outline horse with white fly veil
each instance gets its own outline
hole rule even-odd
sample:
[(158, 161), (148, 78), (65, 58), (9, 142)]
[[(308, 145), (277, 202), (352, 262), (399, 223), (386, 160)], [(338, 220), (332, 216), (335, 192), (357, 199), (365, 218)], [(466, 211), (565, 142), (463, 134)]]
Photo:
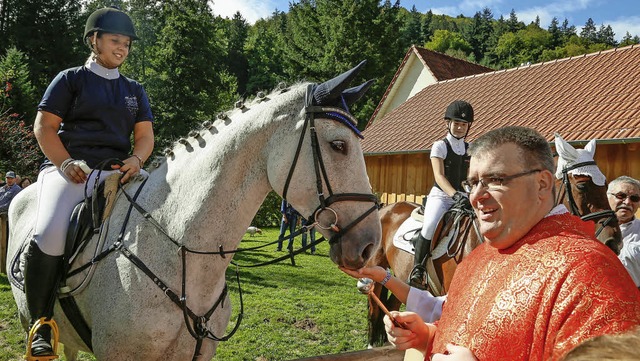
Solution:
[[(82, 268), (66, 282), (71, 291), (60, 296), (73, 296), (90, 332), (89, 337), (79, 335), (56, 301), (55, 318), (60, 327), (60, 337), (68, 360), (75, 360), (78, 350), (92, 352), (99, 360), (164, 360), (211, 359), (219, 341), (231, 337), (224, 334), (232, 314), (224, 272), (251, 221), (268, 192), (274, 189), (310, 220), (329, 241), (331, 260), (340, 266), (356, 269), (365, 264), (379, 243), (381, 234), (377, 198), (371, 193), (360, 142), (361, 135), (348, 108), (364, 94), (371, 82), (347, 89), (349, 85), (364, 63), (323, 84), (300, 84), (259, 97), (251, 104), (221, 115), (216, 123), (207, 123), (166, 153), (166, 160), (159, 161), (146, 179), (129, 183), (119, 194), (111, 216), (71, 265), (72, 270)], [(20, 257), (30, 237), (34, 214), (35, 187), (30, 187), (16, 197), (10, 210), (11, 233), (8, 254), (8, 272), (23, 325), (29, 318), (20, 278)]]
[[(610, 208), (606, 195), (606, 179), (594, 161), (595, 141), (591, 141), (582, 149), (576, 149), (556, 134), (555, 139), (555, 146), (558, 157), (556, 175), (556, 204), (564, 204), (571, 213), (596, 224), (596, 238), (618, 254), (622, 245), (621, 235), (615, 214)], [(432, 266), (428, 275), (430, 282), (427, 288), (432, 294), (439, 296), (446, 294), (457, 265), (482, 241), (482, 237), (471, 226), (474, 217), (473, 212), (453, 209), (444, 216), (438, 227), (431, 249), (429, 262)], [(391, 269), (398, 278), (407, 280), (413, 265), (413, 254), (396, 246), (398, 238), (411, 239), (414, 231), (419, 231), (420, 225), (411, 220), (410, 216), (420, 205), (410, 202), (398, 202), (387, 205), (380, 210), (382, 229), (382, 244), (369, 264)], [(370, 302), (369, 317), (369, 345), (380, 345), (386, 341), (386, 335), (382, 321), (384, 314), (375, 302)], [(377, 282), (372, 290), (389, 310), (398, 310), (402, 303)], [(460, 220), (459, 231), (452, 236), (449, 231), (456, 220)], [(467, 214), (466, 219), (455, 214)]]

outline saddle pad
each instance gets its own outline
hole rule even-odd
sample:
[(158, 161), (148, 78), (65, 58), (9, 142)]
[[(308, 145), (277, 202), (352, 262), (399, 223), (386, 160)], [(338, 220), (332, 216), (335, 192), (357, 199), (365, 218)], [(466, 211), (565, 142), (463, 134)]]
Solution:
[(413, 245), (411, 241), (416, 232), (421, 230), (422, 226), (422, 222), (418, 221), (409, 216), (402, 224), (395, 233), (393, 237), (393, 242), (394, 246), (407, 252), (414, 254), (415, 253)]

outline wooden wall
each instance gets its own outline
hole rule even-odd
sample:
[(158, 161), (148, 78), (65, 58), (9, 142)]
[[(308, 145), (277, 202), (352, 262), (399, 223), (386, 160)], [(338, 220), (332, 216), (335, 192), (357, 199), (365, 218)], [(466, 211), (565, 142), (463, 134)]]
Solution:
[[(365, 156), (367, 170), (373, 190), (385, 204), (401, 201), (410, 201), (420, 203), (429, 192), (433, 184), (434, 179), (428, 153), (377, 155)], [(627, 175), (640, 180), (640, 142), (630, 144), (598, 144), (596, 148), (595, 159), (598, 165), (609, 181), (621, 175)]]

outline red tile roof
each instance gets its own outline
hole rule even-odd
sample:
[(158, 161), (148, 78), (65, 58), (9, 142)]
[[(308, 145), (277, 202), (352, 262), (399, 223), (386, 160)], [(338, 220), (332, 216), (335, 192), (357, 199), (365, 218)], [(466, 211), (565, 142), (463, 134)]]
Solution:
[(493, 69), (444, 54), (413, 45), (407, 52), (388, 87), (371, 117), (367, 126), (375, 119), (382, 106), (403, 70), (408, 60), (412, 54), (415, 54), (422, 63), (431, 73), (437, 81), (447, 80), (487, 72), (493, 71)]
[(382, 118), (369, 125), (364, 132), (363, 150), (367, 154), (423, 152), (429, 150), (435, 140), (443, 138), (446, 133), (443, 117), (446, 106), (453, 100), (462, 99), (470, 102), (474, 106), (475, 120), (467, 139), (472, 140), (488, 130), (507, 125), (521, 125), (536, 129), (551, 141), (556, 131), (567, 141), (609, 140), (613, 142), (640, 142), (640, 46), (633, 45), (628, 47), (599, 52), (591, 54), (443, 81), (430, 85)]

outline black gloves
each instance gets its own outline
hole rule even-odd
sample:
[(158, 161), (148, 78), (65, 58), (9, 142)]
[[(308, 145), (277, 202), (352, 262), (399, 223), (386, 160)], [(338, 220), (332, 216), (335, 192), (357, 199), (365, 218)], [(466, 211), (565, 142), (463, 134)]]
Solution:
[(471, 210), (472, 206), (469, 199), (465, 196), (465, 194), (459, 191), (457, 191), (452, 197), (456, 205), (460, 206), (460, 207)]

